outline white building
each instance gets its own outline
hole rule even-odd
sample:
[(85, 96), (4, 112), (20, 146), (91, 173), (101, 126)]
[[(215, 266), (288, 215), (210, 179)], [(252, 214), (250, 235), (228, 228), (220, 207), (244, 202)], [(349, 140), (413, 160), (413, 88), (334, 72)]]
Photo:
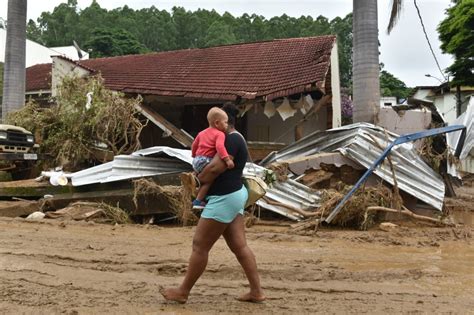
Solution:
[(392, 107), (397, 105), (397, 98), (394, 96), (390, 96), (392, 97), (381, 97), (380, 100), (380, 107)]
[[(449, 83), (444, 83), (438, 86), (420, 86), (415, 88), (415, 92), (409, 99), (408, 103), (412, 105), (423, 104), (433, 104), (436, 109), (442, 118), (446, 123), (451, 124), (457, 117), (457, 106), (456, 87), (449, 87)], [(464, 86), (460, 88), (461, 113), (465, 112), (468, 104), (469, 97), (474, 95), (474, 87)]]
[[(77, 51), (74, 46), (70, 46), (51, 48), (46, 47), (33, 41), (26, 39), (26, 68), (36, 64), (47, 63), (51, 63), (52, 61), (51, 56), (56, 56), (58, 55), (66, 57), (73, 60), (79, 60)], [(4, 63), (5, 56), (6, 38), (6, 29), (0, 29), (0, 62)], [(89, 54), (85, 51), (81, 51), (83, 56), (82, 59), (89, 59)]]

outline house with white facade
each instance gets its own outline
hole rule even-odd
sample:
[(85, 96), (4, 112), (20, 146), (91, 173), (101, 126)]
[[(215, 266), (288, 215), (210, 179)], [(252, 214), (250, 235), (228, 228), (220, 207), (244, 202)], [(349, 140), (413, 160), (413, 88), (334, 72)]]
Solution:
[[(51, 56), (63, 56), (73, 60), (78, 60), (78, 53), (74, 46), (69, 46), (53, 48), (49, 48), (33, 41), (26, 39), (26, 61), (25, 59), (26, 68), (37, 64), (48, 63), (52, 62)], [(4, 63), (5, 56), (6, 38), (6, 29), (0, 29), (0, 62)], [(89, 59), (89, 54), (86, 52), (81, 50), (82, 55), (82, 59)]]
[[(474, 95), (474, 87), (465, 86), (461, 86), (458, 93), (456, 87), (450, 87), (448, 83), (444, 83), (438, 86), (420, 86), (416, 87), (413, 94), (408, 100), (408, 105), (428, 105), (426, 106), (434, 105), (440, 116), (446, 123), (451, 124), (458, 116), (466, 111), (470, 96)], [(457, 109), (458, 103), (458, 95), (460, 100), (459, 104), (460, 108), (459, 113)]]

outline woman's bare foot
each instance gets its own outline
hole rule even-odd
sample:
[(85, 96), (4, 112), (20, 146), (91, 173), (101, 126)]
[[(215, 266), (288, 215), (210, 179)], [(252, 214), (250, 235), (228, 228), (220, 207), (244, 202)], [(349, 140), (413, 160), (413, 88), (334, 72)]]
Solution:
[(183, 304), (187, 302), (188, 294), (182, 292), (180, 289), (176, 288), (161, 288), (159, 291), (166, 300), (173, 301)]
[(243, 302), (262, 303), (267, 298), (262, 294), (264, 293), (258, 294), (247, 293), (238, 297), (237, 300)]

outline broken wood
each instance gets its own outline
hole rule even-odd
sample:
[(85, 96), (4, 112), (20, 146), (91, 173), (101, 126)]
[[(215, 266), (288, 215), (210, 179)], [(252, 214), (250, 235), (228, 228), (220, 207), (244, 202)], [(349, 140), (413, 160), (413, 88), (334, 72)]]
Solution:
[(118, 206), (126, 211), (131, 215), (146, 215), (164, 213), (173, 213), (170, 201), (165, 194), (139, 194), (137, 197), (137, 206), (133, 201), (135, 193), (133, 189), (116, 189), (118, 190), (80, 192), (56, 195), (51, 198), (42, 200), (41, 210), (46, 211), (51, 211), (61, 209), (66, 207), (71, 203), (80, 201), (85, 202), (105, 203), (112, 206)]
[(0, 182), (0, 198), (9, 198), (13, 197), (28, 198), (40, 198), (47, 194), (58, 194), (67, 193), (71, 191), (71, 186), (53, 186), (48, 182), (44, 181), (40, 182), (30, 179), (28, 180), (24, 180), (5, 182)]
[(166, 135), (170, 136), (178, 142), (183, 146), (187, 148), (190, 148), (194, 139), (194, 138), (184, 131), (179, 129), (166, 119), (151, 108), (151, 107), (144, 104), (140, 104), (135, 107), (139, 112), (151, 121), (157, 126), (164, 131)]
[(297, 232), (309, 229), (317, 229), (318, 225), (319, 227), (320, 219), (308, 219), (308, 220), (295, 224), (291, 225), (291, 231), (293, 232)]
[(0, 217), (17, 217), (26, 216), (32, 213), (40, 210), (40, 204), (36, 201), (0, 201)]
[(331, 172), (327, 172), (323, 170), (321, 170), (317, 172), (322, 175), (320, 176), (318, 176), (309, 182), (307, 183), (305, 183), (305, 185), (311, 188), (314, 188), (314, 185), (318, 184), (327, 180), (331, 179), (331, 178), (334, 174)]
[(366, 207), (366, 216), (369, 211), (382, 211), (392, 213), (398, 213), (406, 215), (414, 219), (427, 222), (438, 224), (446, 226), (456, 226), (452, 223), (448, 223), (437, 219), (419, 215), (415, 214), (414, 213), (403, 206), (403, 209), (399, 210), (394, 209), (390, 208), (376, 206)]

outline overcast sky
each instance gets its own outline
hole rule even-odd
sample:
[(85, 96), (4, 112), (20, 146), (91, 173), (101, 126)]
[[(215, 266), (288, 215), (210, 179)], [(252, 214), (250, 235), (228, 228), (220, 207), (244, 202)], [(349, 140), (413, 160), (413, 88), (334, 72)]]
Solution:
[[(400, 19), (397, 25), (390, 35), (386, 35), (386, 27), (388, 23), (390, 0), (379, 1), (380, 61), (385, 64), (385, 69), (390, 72), (410, 86), (440, 84), (436, 79), (425, 77), (426, 73), (442, 79), (423, 33), (413, 2), (409, 0), (404, 1), (405, 5)], [(234, 1), (214, 0), (133, 0), (98, 0), (99, 5), (107, 9), (111, 9), (125, 5), (137, 9), (154, 5), (159, 9), (170, 11), (173, 6), (181, 6), (188, 10), (194, 11), (200, 8), (209, 10), (214, 9), (221, 14), (227, 11), (236, 17), (246, 13), (250, 14), (255, 13), (269, 18), (285, 14), (296, 17), (303, 15), (310, 15), (314, 18), (321, 15), (331, 19), (337, 16), (343, 17), (352, 11), (352, 0), (294, 0), (290, 1), (272, 0), (238, 0)], [(452, 61), (452, 56), (440, 54), (440, 44), (436, 30), (437, 26), (445, 17), (445, 9), (450, 6), (450, 0), (417, 0), (429, 38), (442, 69), (448, 67)], [(43, 11), (51, 11), (59, 4), (66, 1), (51, 0), (45, 1), (30, 1), (28, 3), (28, 18), (36, 20)], [(7, 0), (0, 0), (0, 17), (6, 19), (7, 13)], [(78, 0), (79, 8), (86, 8), (93, 0)]]

